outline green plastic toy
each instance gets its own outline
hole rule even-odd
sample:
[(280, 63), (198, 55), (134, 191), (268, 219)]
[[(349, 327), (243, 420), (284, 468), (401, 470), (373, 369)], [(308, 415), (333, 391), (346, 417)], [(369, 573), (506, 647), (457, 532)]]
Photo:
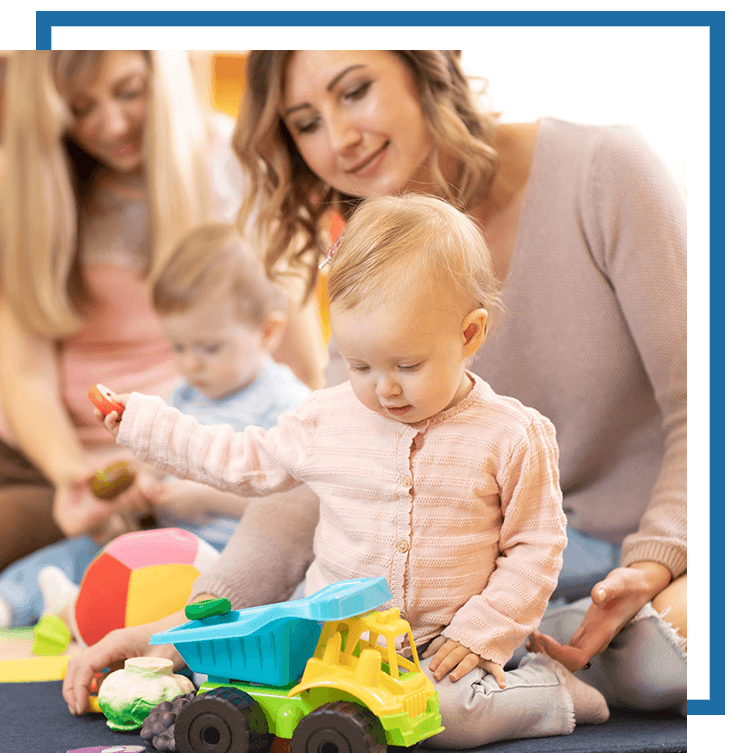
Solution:
[(52, 614), (45, 614), (33, 628), (33, 640), (31, 648), (32, 653), (38, 656), (55, 656), (63, 654), (71, 641), (71, 634), (68, 628), (61, 618)]
[(209, 599), (200, 601), (186, 606), (184, 611), (186, 617), (190, 620), (203, 619), (207, 617), (224, 615), (231, 611), (231, 604), (229, 600), (225, 598), (220, 598), (216, 599)]

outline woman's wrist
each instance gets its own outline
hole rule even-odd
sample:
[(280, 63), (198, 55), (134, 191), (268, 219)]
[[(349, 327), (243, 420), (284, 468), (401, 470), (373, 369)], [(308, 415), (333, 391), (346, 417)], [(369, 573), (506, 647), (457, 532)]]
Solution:
[(634, 570), (643, 572), (643, 580), (642, 587), (648, 596), (648, 600), (651, 600), (670, 584), (673, 579), (673, 575), (670, 569), (661, 563), (653, 561), (633, 562), (629, 567)]
[(200, 593), (193, 597), (189, 600), (189, 604), (192, 604), (203, 601), (216, 599), (221, 598), (215, 595), (206, 593)]
[(50, 481), (56, 488), (72, 486), (72, 485), (86, 480), (90, 475), (88, 469), (82, 464), (75, 464), (66, 466), (53, 471), (48, 474)]

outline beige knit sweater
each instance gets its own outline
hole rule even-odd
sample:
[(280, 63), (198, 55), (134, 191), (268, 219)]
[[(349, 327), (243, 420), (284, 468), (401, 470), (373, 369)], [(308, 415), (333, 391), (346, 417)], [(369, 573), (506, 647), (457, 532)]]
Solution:
[(238, 434), (227, 426), (201, 426), (156, 398), (133, 394), (125, 411), (117, 441), (132, 448), (139, 458), (172, 473), (245, 495), (268, 495), (304, 482), (320, 498), (320, 521), (315, 538), (315, 560), (307, 572), (306, 591), (311, 593), (335, 581), (366, 576), (386, 576), (393, 595), (392, 602), (410, 622), (418, 645), (441, 633), (502, 665), (538, 624), (557, 581), (566, 539), (566, 520), (561, 506), (554, 427), (547, 419), (513, 399), (499, 396), (480, 378), (473, 376), (475, 384), (469, 395), (456, 406), (418, 424), (405, 424), (368, 410), (357, 400), (349, 384), (315, 393), (294, 412), (283, 413), (276, 428), (266, 431), (253, 426)]
[(509, 271), (503, 290), (508, 313), (499, 332), (481, 351), (471, 367), (499, 392), (509, 394), (543, 413), (555, 424), (560, 452), (560, 476), (568, 524), (594, 537), (623, 544), (621, 565), (649, 559), (667, 565), (675, 577), (686, 571), (686, 427), (687, 423), (686, 342), (686, 205), (667, 169), (635, 129), (625, 126), (584, 126), (547, 118), (542, 120)]

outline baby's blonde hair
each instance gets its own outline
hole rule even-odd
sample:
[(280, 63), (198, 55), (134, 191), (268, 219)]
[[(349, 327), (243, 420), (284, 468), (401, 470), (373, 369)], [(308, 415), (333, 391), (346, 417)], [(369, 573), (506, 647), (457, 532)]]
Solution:
[(385, 196), (365, 200), (349, 220), (329, 265), (327, 281), (329, 300), (332, 307), (348, 310), (367, 300), (374, 305), (388, 296), (397, 294), (404, 279), (420, 277), (428, 288), (434, 283), (448, 285), (453, 292), (452, 303), (467, 313), (479, 307), (488, 311), (488, 330), (495, 325), (501, 306), (498, 281), (493, 273), (491, 256), (482, 232), (471, 218), (442, 199), (418, 194), (408, 194), (401, 196)]
[[(317, 283), (317, 263), (324, 250), (322, 225), (334, 208), (347, 220), (361, 198), (344, 194), (314, 173), (302, 157), (282, 118), (282, 99), (287, 76), (287, 67), (294, 50), (252, 50), (247, 58), (244, 97), (233, 141), (249, 180), (239, 220), (242, 225), (253, 224), (261, 234), (264, 260), (269, 274), (274, 277), (285, 259), (287, 269), (306, 269), (311, 291)], [(413, 79), (424, 115), (424, 122), (436, 145), (428, 166), (434, 183), (434, 191), (462, 210), (476, 206), (487, 193), (498, 169), (498, 155), (496, 147), (497, 114), (482, 112), (461, 64), (461, 50), (393, 50), (388, 52), (396, 56)], [(454, 159), (459, 168), (453, 183), (442, 172), (440, 160), (446, 155)]]
[(259, 327), (273, 311), (286, 312), (288, 307), (287, 295), (267, 279), (262, 265), (248, 248), (235, 226), (224, 223), (209, 223), (196, 228), (179, 243), (153, 287), (153, 305), (160, 316), (189, 311), (201, 303), (233, 296), (236, 314), (241, 322)]

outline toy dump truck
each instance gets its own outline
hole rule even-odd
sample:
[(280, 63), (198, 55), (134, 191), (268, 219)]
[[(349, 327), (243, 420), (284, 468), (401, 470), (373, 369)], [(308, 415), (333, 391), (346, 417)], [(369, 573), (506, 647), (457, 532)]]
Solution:
[(392, 598), (384, 577), (346, 581), (329, 586), (306, 599), (236, 611), (204, 605), (200, 618), (152, 637), (151, 644), (173, 644), (192, 670), (209, 675), (196, 697), (182, 709), (175, 721), (175, 743), (180, 753), (258, 753), (267, 749), (274, 736), (291, 740), (291, 753), (385, 753), (387, 745), (412, 746), (442, 730), (437, 691), (418, 663), (397, 653), (402, 646), (410, 647), (412, 657), (418, 657), (411, 630), (396, 608), (381, 612), (373, 610)]

